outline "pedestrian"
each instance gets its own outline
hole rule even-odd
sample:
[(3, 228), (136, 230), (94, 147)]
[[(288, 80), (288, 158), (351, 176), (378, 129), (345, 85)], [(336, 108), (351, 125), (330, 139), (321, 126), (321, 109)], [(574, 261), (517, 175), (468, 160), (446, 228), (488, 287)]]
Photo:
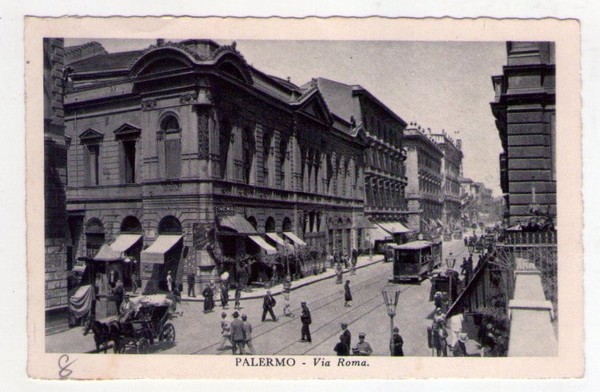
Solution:
[(132, 314), (135, 308), (133, 302), (130, 301), (130, 297), (127, 293), (126, 295), (125, 293), (123, 301), (120, 306), (119, 311), (119, 321), (124, 322), (126, 322), (131, 314)]
[(236, 310), (232, 315), (234, 320), (231, 323), (231, 337), (233, 345), (232, 346), (232, 351), (233, 355), (238, 353), (242, 355), (245, 354), (244, 349), (245, 337), (243, 327), (243, 321), (239, 319), (239, 314)]
[(349, 259), (347, 254), (344, 254), (343, 257), (344, 268), (347, 269), (349, 268)]
[(453, 352), (453, 356), (456, 357), (464, 357), (468, 356), (466, 349), (467, 334), (462, 332), (459, 336), (457, 343), (454, 347)]
[(344, 298), (345, 302), (344, 306), (346, 307), (350, 307), (351, 306), (350, 302), (353, 300), (350, 287), (350, 280), (346, 280), (346, 282), (344, 288)]
[(290, 298), (291, 288), (291, 276), (287, 275), (283, 284), (284, 304), (283, 312), (285, 316), (289, 317), (293, 317), (294, 316), (291, 310)]
[(188, 297), (196, 297), (195, 290), (195, 274), (192, 272), (190, 272), (187, 277), (188, 291)]
[(204, 313), (212, 312), (214, 308), (214, 283), (210, 281), (210, 284), (206, 286), (202, 293), (203, 297), (204, 297)]
[(342, 322), (341, 324), (341, 328), (343, 332), (342, 335), (344, 338), (344, 342), (348, 349), (349, 351), (352, 346), (351, 345), (351, 333), (348, 329), (348, 325), (346, 322)]
[(451, 328), (450, 342), (449, 344), (451, 349), (454, 347), (458, 340), (460, 334), (462, 333), (464, 317), (463, 312), (453, 314), (450, 318), (450, 330)]
[(340, 262), (336, 264), (336, 278), (337, 276), (336, 284), (342, 284), (343, 278), (343, 271), (342, 267), (341, 262)]
[(437, 321), (434, 320), (432, 327), (432, 335), (433, 347), (435, 348), (437, 357), (441, 357), (439, 356), (447, 357), (447, 337), (448, 335), (444, 319), (440, 319)]
[(262, 322), (264, 322), (268, 311), (272, 318), (272, 321), (276, 322), (278, 320), (277, 319), (274, 313), (273, 309), (276, 304), (276, 301), (272, 295), (270, 289), (269, 291), (268, 289), (266, 294), (263, 298), (263, 305)]
[(227, 309), (228, 302), (229, 296), (228, 292), (228, 288), (225, 282), (222, 281), (220, 288), (221, 301), (222, 305), (222, 309)]
[(246, 314), (242, 314), (241, 319), (242, 317), (242, 327), (244, 334), (244, 342), (250, 353), (250, 354), (255, 355), (256, 352), (254, 347), (252, 343), (252, 324), (247, 320), (247, 316)]
[(469, 243), (468, 238), (466, 235), (464, 238), (464, 246), (467, 247)]
[(236, 287), (234, 299), (234, 309), (239, 310), (241, 309), (241, 307), (240, 303), (241, 299), (242, 287), (240, 283), (238, 283)]
[(436, 310), (439, 309), (441, 310), (444, 306), (443, 300), (443, 296), (442, 292), (438, 291), (436, 291), (434, 295), (434, 303)]
[(173, 279), (171, 273), (171, 271), (168, 271), (166, 280), (167, 282), (167, 290), (170, 292), (172, 292), (173, 288)]
[(371, 355), (373, 351), (371, 345), (367, 342), (365, 340), (366, 334), (364, 333), (359, 333), (358, 338), (359, 338), (359, 342), (357, 343), (356, 347), (353, 348), (353, 353), (354, 355), (363, 356), (369, 356)]
[(302, 311), (301, 318), (302, 327), (301, 330), (301, 341), (310, 343), (312, 342), (310, 330), (310, 325), (312, 322), (310, 311), (307, 306), (305, 302), (301, 302)]
[(220, 324), (221, 326), (221, 334), (222, 338), (221, 340), (221, 344), (218, 350), (222, 350), (221, 351), (226, 349), (226, 344), (232, 344), (230, 323), (226, 320), (227, 316), (227, 312), (223, 312), (222, 311), (221, 316), (222, 319)]
[(334, 348), (335, 353), (336, 352), (337, 356), (349, 356), (350, 354), (350, 350), (348, 345), (347, 345), (343, 334), (339, 336), (340, 341), (338, 342)]
[(400, 334), (399, 333), (399, 329), (398, 327), (394, 327), (393, 331), (392, 342), (392, 356), (404, 356), (403, 349), (403, 340)]
[(117, 311), (117, 314), (120, 315), (121, 313), (121, 305), (123, 301), (124, 295), (124, 291), (123, 282), (119, 279), (117, 281), (113, 290), (114, 299)]
[(136, 294), (138, 287), (138, 280), (137, 275), (134, 271), (131, 276), (132, 288), (132, 294)]

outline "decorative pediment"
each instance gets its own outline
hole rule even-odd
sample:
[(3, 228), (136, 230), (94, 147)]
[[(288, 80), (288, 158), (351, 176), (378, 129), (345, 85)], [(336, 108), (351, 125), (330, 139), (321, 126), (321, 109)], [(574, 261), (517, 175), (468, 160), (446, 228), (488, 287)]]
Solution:
[(298, 112), (303, 114), (313, 119), (325, 124), (332, 124), (332, 118), (324, 100), (317, 90), (313, 90), (312, 92), (306, 95), (299, 100), (296, 104), (298, 107)]
[(127, 123), (124, 123), (118, 128), (114, 131), (115, 137), (134, 137), (139, 135), (141, 131), (141, 128), (126, 122)]
[(104, 136), (103, 134), (92, 128), (89, 128), (79, 135), (79, 138), (82, 143), (89, 143), (98, 142), (102, 140)]

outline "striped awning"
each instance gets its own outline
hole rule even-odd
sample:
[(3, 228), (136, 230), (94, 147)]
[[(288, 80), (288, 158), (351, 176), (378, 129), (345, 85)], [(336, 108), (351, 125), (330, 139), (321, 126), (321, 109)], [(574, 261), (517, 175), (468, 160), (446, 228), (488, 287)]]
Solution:
[(114, 242), (109, 245), (114, 251), (121, 252), (126, 252), (143, 237), (139, 234), (121, 234), (116, 238)]
[(411, 231), (407, 228), (401, 223), (396, 221), (392, 222), (377, 222), (378, 225), (386, 231), (391, 234), (400, 234), (407, 233)]
[(220, 227), (229, 229), (234, 231), (240, 234), (245, 234), (250, 235), (257, 234), (257, 232), (253, 225), (244, 217), (242, 215), (236, 214), (237, 215), (223, 216), (218, 218)]
[(292, 245), (288, 243), (276, 233), (272, 232), (268, 233), (266, 233), (267, 237), (271, 239), (273, 241), (279, 246), (290, 249), (293, 249), (293, 245)]
[(257, 235), (249, 235), (251, 236), (247, 236), (268, 254), (268, 255), (277, 254), (277, 249), (270, 245), (261, 237)]
[(292, 232), (284, 232), (283, 234), (293, 242), (297, 245), (301, 246), (305, 246), (306, 244), (306, 243)]
[(160, 264), (164, 264), (165, 258), (165, 254), (179, 242), (183, 237), (180, 235), (161, 235), (156, 238), (153, 244), (141, 253), (141, 260), (143, 263)]
[(116, 261), (122, 259), (122, 253), (114, 250), (108, 244), (104, 244), (99, 250), (95, 257), (94, 256), (94, 261)]

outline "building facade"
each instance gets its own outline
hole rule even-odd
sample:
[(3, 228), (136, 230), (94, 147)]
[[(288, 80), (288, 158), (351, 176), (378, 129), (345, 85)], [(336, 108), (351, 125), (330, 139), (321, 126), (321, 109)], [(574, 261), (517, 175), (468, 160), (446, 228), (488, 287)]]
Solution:
[(410, 123), (404, 133), (404, 145), (407, 151), (406, 170), (408, 181), (406, 196), (409, 212), (409, 224), (411, 229), (422, 232), (429, 232), (440, 231), (443, 227), (442, 220), (444, 204), (442, 164), (444, 152), (428, 131), (415, 123)]
[(45, 293), (46, 327), (49, 332), (62, 328), (66, 325), (67, 291), (67, 272), (69, 267), (67, 260), (67, 250), (69, 243), (67, 224), (66, 199), (65, 190), (67, 158), (67, 142), (65, 135), (63, 103), (64, 95), (63, 85), (64, 79), (64, 41), (60, 39), (43, 39), (44, 65), (43, 73), (44, 81), (44, 164), (45, 220)]
[(442, 220), (445, 230), (450, 232), (461, 225), (461, 194), (459, 177), (462, 170), (462, 162), (463, 156), (461, 139), (455, 141), (443, 131), (440, 133), (435, 133), (431, 135), (443, 152), (442, 167), (442, 173), (443, 177), (442, 184), (443, 201)]
[(511, 225), (528, 220), (532, 213), (556, 217), (556, 174), (555, 77), (555, 69), (554, 42), (507, 42), (507, 65), (503, 67), (503, 74), (492, 77), (495, 94), (495, 99), (491, 106), (504, 151), (500, 156), (501, 187), (504, 194), (507, 209), (505, 214), (506, 224)]
[(351, 128), (353, 134), (363, 133), (365, 139), (366, 147), (364, 151), (364, 211), (369, 220), (360, 228), (371, 228), (366, 232), (366, 237), (359, 238), (366, 248), (378, 240), (391, 237), (397, 242), (402, 242), (409, 231), (407, 227), (408, 213), (405, 191), (407, 180), (405, 170), (406, 153), (403, 148), (404, 130), (407, 126), (406, 122), (360, 85), (350, 85), (318, 77), (315, 81), (334, 117), (334, 121)]
[(234, 45), (221, 46), (211, 40), (189, 40), (176, 43), (160, 41), (145, 50), (110, 54), (104, 53), (71, 63), (73, 84), (65, 103), (67, 132), (72, 140), (69, 156), (68, 208), (74, 255), (96, 256), (106, 244), (141, 262), (134, 265), (144, 285), (164, 285), (168, 271), (180, 282), (184, 273), (200, 271), (212, 276), (227, 270), (236, 276), (242, 257), (253, 256), (249, 280), (257, 280), (262, 270), (280, 268), (268, 260), (291, 245), (344, 253), (359, 247), (358, 222), (364, 221), (364, 132), (335, 121), (316, 85), (296, 86), (288, 81), (267, 75), (249, 65)]

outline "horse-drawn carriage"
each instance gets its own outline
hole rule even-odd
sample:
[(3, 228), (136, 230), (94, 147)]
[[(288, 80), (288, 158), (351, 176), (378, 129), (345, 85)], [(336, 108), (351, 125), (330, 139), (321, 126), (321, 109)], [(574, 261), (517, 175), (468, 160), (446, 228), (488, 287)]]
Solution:
[(133, 303), (133, 309), (118, 316), (114, 316), (101, 320), (90, 319), (89, 323), (84, 328), (84, 336), (91, 330), (93, 332), (96, 345), (96, 353), (102, 348), (106, 354), (109, 342), (113, 341), (113, 352), (118, 353), (134, 353), (143, 354), (147, 353), (150, 347), (156, 344), (163, 346), (172, 346), (175, 342), (175, 328), (170, 321), (173, 316), (173, 301), (163, 294), (139, 297)]

